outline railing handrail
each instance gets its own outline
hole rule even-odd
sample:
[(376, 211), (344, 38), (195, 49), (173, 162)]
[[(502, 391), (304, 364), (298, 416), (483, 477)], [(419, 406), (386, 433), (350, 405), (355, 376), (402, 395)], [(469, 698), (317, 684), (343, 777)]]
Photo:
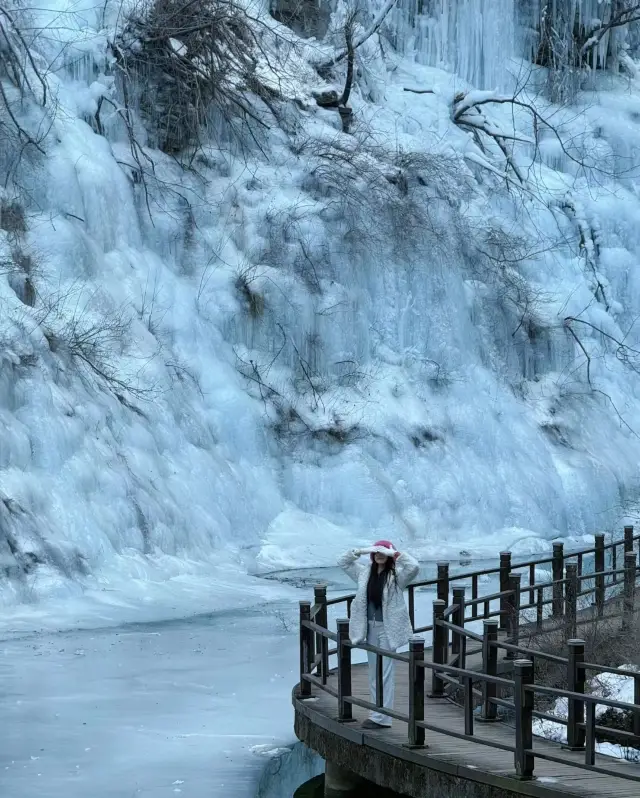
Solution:
[[(438, 579), (410, 584), (410, 613), (413, 619), (413, 590), (419, 586), (436, 585), (438, 598), (433, 604), (433, 624), (425, 629), (433, 630), (432, 661), (424, 660), (424, 638), (412, 638), (408, 653), (398, 653), (365, 643), (353, 644), (348, 637), (348, 619), (339, 620), (337, 634), (328, 629), (327, 606), (346, 603), (349, 611), (354, 594), (327, 599), (326, 586), (318, 585), (314, 591), (314, 602), (300, 602), (301, 669), (300, 674), (300, 698), (310, 698), (312, 684), (338, 699), (340, 720), (351, 719), (352, 705), (374, 710), (383, 708), (382, 685), (378, 685), (375, 704), (351, 695), (351, 650), (358, 649), (375, 654), (380, 675), (384, 656), (409, 666), (409, 714), (385, 708), (385, 712), (408, 723), (410, 745), (423, 745), (425, 730), (436, 730), (454, 737), (473, 738), (473, 697), (481, 694), (484, 717), (495, 720), (498, 706), (507, 707), (516, 713), (516, 723), (522, 730), (515, 747), (476, 738), (476, 742), (514, 752), (517, 773), (523, 778), (532, 778), (535, 759), (541, 757), (599, 772), (639, 781), (639, 776), (595, 766), (595, 739), (597, 730), (595, 706), (631, 712), (634, 733), (606, 728), (606, 734), (615, 739), (640, 741), (640, 672), (584, 662), (584, 641), (576, 639), (578, 599), (593, 593), (595, 612), (586, 621), (621, 616), (603, 613), (605, 602), (621, 599), (623, 629), (628, 628), (633, 616), (638, 564), (634, 547), (640, 535), (633, 535), (633, 527), (625, 527), (624, 539), (605, 544), (603, 535), (596, 536), (596, 547), (565, 554), (561, 543), (554, 544), (553, 557), (513, 565), (508, 551), (501, 554), (499, 568), (449, 576), (447, 563), (438, 563)], [(569, 655), (565, 657), (535, 649), (520, 643), (520, 612), (536, 607), (536, 629), (542, 626), (544, 606), (552, 605), (552, 618), (564, 620)], [(444, 695), (445, 683), (464, 692), (464, 734), (424, 722), (424, 681), (427, 670), (432, 673), (432, 695)], [(584, 765), (533, 750), (532, 723), (534, 716), (566, 725), (569, 748), (586, 751)], [(625, 676), (634, 680), (634, 702), (627, 702), (603, 697), (587, 690), (587, 671)], [(567, 670), (568, 689), (534, 683), (533, 661), (543, 659)], [(534, 709), (534, 695), (568, 700), (567, 720)], [(478, 597), (478, 576), (491, 573), (500, 574), (500, 592)], [(467, 641), (481, 643), (482, 671), (467, 669)], [(511, 680), (497, 675), (497, 653), (506, 650), (506, 659), (514, 661), (514, 676)], [(448, 604), (450, 582), (473, 577), (473, 599), (465, 602), (465, 587), (453, 588), (453, 603)], [(535, 565), (552, 563), (553, 581), (535, 584)], [(466, 629), (464, 624), (478, 620), (477, 605), (484, 603), (484, 635)], [(327, 683), (330, 655), (338, 655), (338, 690)], [(582, 573), (582, 555), (595, 553), (594, 572)], [(498, 690), (505, 687), (514, 690), (512, 703), (498, 696)], [(529, 566), (529, 584), (521, 585), (521, 573), (513, 572)], [(622, 596), (607, 597), (607, 589), (622, 585)], [(624, 567), (617, 568), (617, 547), (623, 545)], [(612, 550), (612, 568), (605, 568), (605, 550)], [(529, 604), (521, 604), (521, 595), (528, 592), (531, 598)], [(491, 611), (491, 602), (500, 600), (500, 610)], [(584, 582), (592, 580), (593, 587), (580, 591)], [(498, 639), (498, 627), (507, 633), (503, 639)], [(545, 589), (553, 591), (552, 599), (545, 599)], [(329, 640), (337, 641), (337, 648), (328, 649)], [(483, 686), (481, 693), (473, 687), (475, 681)], [(474, 611), (471, 617), (465, 617), (468, 606)], [(552, 633), (563, 627), (553, 626)]]
[[(562, 665), (568, 665), (568, 658), (525, 646), (512, 644), (505, 641), (496, 640), (489, 643), (490, 646)], [(409, 654), (396, 652), (367, 643), (354, 643), (348, 640), (344, 643), (350, 648), (366, 651), (398, 661), (409, 663)], [(580, 666), (586, 670), (592, 670), (602, 674), (613, 674), (640, 680), (640, 670), (635, 671), (584, 662)], [(478, 672), (437, 663), (423, 662), (419, 666), (448, 673), (455, 673), (461, 675), (473, 675), (484, 680), (484, 675)], [(446, 620), (437, 620), (438, 624), (468, 639), (478, 642), (484, 640), (482, 636)], [(338, 634), (311, 621), (303, 621), (302, 625), (317, 634), (334, 642), (338, 642)], [(640, 707), (633, 702), (612, 702), (599, 697), (597, 703), (617, 708), (636, 708), (640, 713)], [(564, 697), (576, 697), (571, 692), (558, 688), (545, 688), (544, 692)], [(583, 693), (585, 700), (592, 694)], [(494, 683), (501, 683), (506, 681), (499, 679)], [(453, 609), (449, 607), (444, 611)]]
[[(547, 589), (557, 584), (563, 584), (567, 582), (567, 577), (560, 579), (549, 582), (529, 584), (522, 585), (519, 589), (520, 594), (526, 593), (534, 590)], [(501, 597), (509, 595), (511, 591), (506, 590), (487, 595), (483, 595), (465, 602), (465, 607), (471, 607), (475, 605), (481, 604), (486, 601), (493, 601)], [(625, 569), (620, 567), (620, 569), (592, 572), (578, 576), (578, 581), (585, 581), (600, 576), (609, 576), (615, 574), (623, 574)], [(355, 592), (328, 599), (325, 606), (334, 606), (341, 603), (353, 601), (356, 596)], [(422, 583), (410, 583), (406, 589), (414, 588), (422, 585)], [(583, 595), (594, 592), (594, 588), (585, 591)], [(451, 610), (452, 604), (445, 608), (447, 612)], [(551, 604), (552, 599), (544, 601)], [(437, 579), (432, 584), (437, 585)], [(452, 581), (458, 577), (451, 577)]]
[[(491, 568), (465, 572), (460, 574), (453, 574), (448, 577), (450, 582), (466, 580), (471, 578), (500, 573), (500, 566)], [(511, 571), (516, 571), (524, 568), (553, 562), (553, 557), (547, 557), (540, 559), (535, 559), (520, 563), (512, 563), (510, 567)], [(600, 576), (606, 576), (618, 573), (624, 573), (624, 568), (578, 574), (579, 581), (585, 581)], [(568, 552), (563, 552), (562, 559), (563, 563), (576, 557), (598, 552), (597, 546), (592, 548)], [(437, 586), (439, 579), (435, 577), (430, 579), (411, 582), (407, 587), (408, 590), (415, 590), (416, 588)], [(354, 591), (345, 595), (328, 599), (325, 605), (330, 606), (345, 602), (353, 601), (356, 595)], [(563, 580), (553, 580), (546, 583), (522, 586), (520, 592), (522, 593), (539, 588), (550, 587)], [(604, 544), (602, 548), (605, 552), (625, 543), (624, 538)], [(479, 604), (486, 600), (492, 600), (494, 595), (472, 599), (475, 603)], [(640, 542), (640, 533), (632, 538), (633, 542)], [(501, 594), (496, 594), (496, 599)]]
[[(449, 576), (450, 581), (458, 581), (484, 575), (497, 574), (501, 571), (499, 567), (492, 567), (494, 568), (484, 569)], [(538, 559), (534, 559), (519, 563), (513, 563), (510, 568), (513, 571), (532, 566), (545, 564), (553, 562), (553, 556)], [(592, 548), (563, 553), (563, 561), (582, 555), (591, 554), (597, 551), (596, 546)], [(436, 585), (438, 581), (436, 577), (431, 579), (412, 582), (410, 586), (414, 588)], [(624, 539), (620, 539), (603, 544), (606, 551), (625, 543)], [(633, 536), (633, 542), (640, 541), (640, 533)]]

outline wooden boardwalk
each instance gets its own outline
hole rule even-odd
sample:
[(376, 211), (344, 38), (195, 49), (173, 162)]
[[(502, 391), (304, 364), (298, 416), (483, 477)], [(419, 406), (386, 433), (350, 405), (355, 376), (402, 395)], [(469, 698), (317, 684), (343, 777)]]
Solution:
[[(473, 739), (462, 739), (426, 730), (426, 749), (407, 748), (407, 724), (396, 719), (391, 730), (373, 731), (360, 729), (360, 724), (368, 715), (367, 711), (354, 705), (354, 723), (342, 723), (337, 720), (337, 700), (326, 692), (315, 689), (311, 700), (294, 699), (295, 709), (311, 722), (344, 741), (369, 748), (373, 752), (385, 753), (409, 763), (464, 779), (540, 798), (558, 798), (563, 795), (578, 795), (584, 798), (639, 798), (640, 782), (584, 770), (584, 753), (564, 750), (559, 745), (540, 738), (533, 739), (536, 756), (535, 778), (530, 781), (518, 781), (514, 768), (513, 753), (480, 744), (484, 740), (504, 745), (507, 750), (514, 746), (514, 728), (504, 722), (474, 724)], [(463, 710), (448, 699), (432, 699), (425, 697), (425, 721), (460, 734), (464, 733)], [(354, 665), (352, 671), (353, 695), (369, 701), (367, 665)], [(608, 769), (617, 769), (640, 779), (640, 766), (600, 754), (597, 762)], [(400, 667), (396, 669), (396, 706), (407, 706), (409, 699), (407, 669)], [(328, 678), (328, 686), (337, 689), (337, 676), (333, 671)], [(562, 758), (567, 764), (537, 758), (543, 755)], [(428, 798), (440, 798), (434, 794)]]
[[(594, 548), (564, 554), (562, 543), (554, 543), (552, 557), (512, 564), (510, 552), (501, 552), (499, 567), (450, 576), (448, 563), (438, 563), (438, 578), (409, 585), (409, 616), (418, 636), (411, 639), (409, 654), (394, 654), (374, 646), (350, 643), (348, 619), (353, 595), (327, 599), (325, 585), (314, 588), (314, 602), (300, 601), (300, 681), (293, 693), (296, 735), (327, 761), (327, 778), (338, 784), (359, 777), (413, 798), (558, 798), (569, 795), (585, 798), (640, 798), (640, 765), (599, 753), (597, 707), (629, 714), (633, 731), (606, 729), (606, 734), (623, 746), (640, 748), (640, 672), (609, 667), (588, 660), (581, 630), (608, 628), (611, 646), (638, 627), (638, 554), (640, 536), (625, 526), (624, 539), (606, 544), (603, 534), (596, 535)], [(397, 660), (393, 728), (365, 730), (361, 724), (376, 703), (381, 707), (382, 695), (371, 701), (367, 665), (351, 662), (354, 647), (375, 654), (380, 674), (384, 656)], [(537, 718), (555, 719), (536, 708), (561, 698), (568, 702), (568, 716), (558, 721), (573, 749), (535, 735)], [(606, 673), (632, 679), (635, 699), (620, 701), (590, 692), (592, 676)], [(427, 586), (437, 592), (431, 626), (415, 625), (415, 590)], [(488, 574), (500, 580), (500, 592), (483, 595), (479, 585)], [(342, 605), (334, 632), (329, 628), (328, 607)], [(537, 569), (553, 575), (551, 581), (539, 582)], [(432, 649), (424, 647), (424, 632), (432, 632)], [(481, 620), (482, 635), (469, 628)], [(471, 582), (471, 599), (465, 596), (465, 583)], [(331, 657), (337, 657), (338, 667), (330, 671)], [(546, 639), (547, 652), (538, 643)], [(593, 569), (584, 568), (591, 557)], [(454, 690), (460, 705), (451, 699)]]

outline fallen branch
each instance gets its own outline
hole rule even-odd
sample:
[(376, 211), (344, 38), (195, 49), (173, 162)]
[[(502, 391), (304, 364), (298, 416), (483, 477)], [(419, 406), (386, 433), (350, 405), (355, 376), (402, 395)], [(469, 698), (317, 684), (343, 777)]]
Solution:
[(344, 30), (346, 43), (347, 61), (347, 72), (345, 82), (345, 87), (339, 104), (345, 107), (348, 102), (352, 86), (354, 71), (355, 50), (353, 42), (353, 32), (355, 21), (355, 16), (351, 15), (345, 24)]
[(589, 328), (598, 333), (615, 345), (615, 354), (618, 360), (619, 360), (637, 373), (640, 373), (640, 350), (630, 346), (610, 333), (606, 332), (596, 325), (588, 321), (571, 316), (564, 318), (565, 325), (571, 331), (571, 323), (581, 324)]
[[(23, 52), (28, 60), (37, 79), (41, 84), (43, 92), (41, 104), (44, 107), (47, 101), (47, 84), (37, 68), (29, 47), (14, 19), (4, 7), (0, 5), (0, 14), (4, 16), (11, 27), (11, 32), (19, 41)], [(0, 30), (5, 40), (13, 61), (12, 65), (14, 69), (17, 67), (30, 91), (34, 93), (27, 76), (26, 70), (15, 52), (15, 49), (6, 30), (0, 22)]]
[(595, 232), (585, 221), (582, 214), (579, 213), (574, 201), (570, 197), (566, 197), (561, 206), (562, 210), (573, 218), (578, 228), (580, 239), (580, 248), (584, 254), (586, 264), (590, 269), (593, 275), (596, 285), (595, 295), (597, 300), (601, 297), (607, 312), (609, 311), (610, 307), (604, 287), (598, 275), (597, 268), (597, 260), (599, 251)]
[(640, 20), (640, 4), (636, 4), (629, 8), (621, 10), (606, 23), (592, 32), (580, 47), (579, 54), (582, 57), (599, 45), (602, 39), (607, 33), (616, 28), (621, 27)]
[[(363, 32), (360, 36), (356, 38), (353, 44), (353, 51), (357, 49), (373, 35), (380, 28), (386, 17), (396, 4), (398, 0), (388, 0), (372, 23), (370, 27)], [(315, 67), (320, 71), (322, 71), (332, 67), (344, 60), (349, 54), (349, 49), (345, 48), (336, 56), (321, 63)]]
[[(592, 383), (591, 378), (591, 364), (592, 358), (582, 341), (570, 324), (574, 322), (584, 324), (624, 347), (625, 345), (618, 341), (612, 336), (604, 332), (596, 326), (590, 323), (575, 317), (566, 317), (564, 321), (564, 325), (571, 335), (585, 357), (586, 363), (586, 369), (587, 383), (591, 391), (602, 396), (609, 402), (620, 422), (631, 434), (640, 439), (640, 435), (631, 427), (621, 414), (611, 396), (600, 388), (596, 388)], [(639, 355), (640, 353), (636, 350), (632, 350)]]
[[(562, 152), (568, 159), (582, 169), (587, 169), (610, 176), (611, 172), (598, 166), (596, 162), (587, 164), (584, 159), (578, 157), (570, 152), (559, 130), (535, 108), (533, 104), (519, 99), (515, 96), (511, 97), (499, 95), (495, 92), (486, 92), (472, 91), (467, 93), (459, 93), (454, 97), (452, 105), (452, 119), (455, 124), (462, 127), (477, 128), (479, 124), (483, 132), (495, 141), (504, 153), (505, 141), (510, 140), (528, 143), (536, 145), (538, 132), (541, 127), (549, 130), (559, 144)], [(535, 140), (522, 134), (505, 132), (483, 115), (480, 107), (491, 104), (504, 105), (510, 105), (514, 108), (521, 108), (530, 114), (536, 136)], [(510, 156), (507, 163), (521, 179), (513, 160)]]

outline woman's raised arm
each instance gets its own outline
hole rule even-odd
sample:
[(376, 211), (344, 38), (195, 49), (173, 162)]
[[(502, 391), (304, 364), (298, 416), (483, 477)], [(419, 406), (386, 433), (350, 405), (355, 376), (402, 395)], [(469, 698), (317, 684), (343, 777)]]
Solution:
[(397, 555), (395, 562), (397, 581), (400, 588), (405, 589), (415, 578), (419, 571), (419, 562), (408, 553), (404, 552)]
[(369, 553), (365, 550), (357, 549), (353, 549), (340, 556), (337, 562), (338, 566), (344, 570), (353, 581), (358, 582), (359, 573), (363, 566), (358, 560), (362, 554)]

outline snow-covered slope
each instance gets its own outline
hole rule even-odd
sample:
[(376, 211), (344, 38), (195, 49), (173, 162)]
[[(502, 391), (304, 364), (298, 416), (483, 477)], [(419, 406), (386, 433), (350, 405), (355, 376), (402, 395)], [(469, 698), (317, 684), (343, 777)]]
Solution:
[[(346, 64), (315, 71), (339, 49), (346, 6), (332, 6), (332, 29), (323, 42), (298, 37), (258, 7), (250, 7), (260, 91), (246, 92), (245, 122), (230, 126), (215, 115), (192, 149), (167, 154), (156, 147), (179, 88), (163, 87), (167, 104), (150, 109), (158, 82), (122, 71), (122, 48), (145, 52), (126, 25), (131, 5), (46, 0), (47, 11), (13, 7), (5, 22), (3, 86), (15, 119), (2, 114), (0, 274), (0, 586), (6, 602), (166, 578), (331, 563), (340, 549), (382, 536), (427, 557), (535, 548), (553, 537), (577, 537), (619, 525), (623, 506), (637, 496), (640, 422), (634, 321), (639, 309), (640, 200), (635, 179), (640, 137), (640, 86), (633, 77), (603, 70), (587, 82), (573, 105), (551, 106), (540, 88), (545, 75), (529, 62), (531, 31), (515, 0), (400, 3), (358, 51), (350, 133), (344, 133), (337, 109), (318, 107), (314, 93), (343, 88)], [(470, 127), (454, 123), (456, 93), (473, 90), (487, 126), (477, 141)], [(29, 47), (22, 103), (7, 68), (7, 46)], [(504, 156), (486, 130), (507, 138), (512, 167), (506, 182)], [(363, 31), (383, 7), (382, 2), (361, 19)], [(521, 104), (488, 102), (516, 92)], [(185, 53), (178, 37), (170, 39), (177, 58)]]

